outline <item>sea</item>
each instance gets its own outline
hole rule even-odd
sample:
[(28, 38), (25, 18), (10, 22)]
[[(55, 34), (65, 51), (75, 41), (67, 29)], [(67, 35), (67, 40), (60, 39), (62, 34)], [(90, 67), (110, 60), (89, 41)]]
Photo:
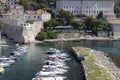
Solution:
[[(110, 57), (115, 64), (119, 67), (120, 67), (120, 41), (100, 41), (90, 40), (92, 41), (86, 40), (80, 40), (82, 41), (74, 42), (57, 42), (49, 43), (31, 44), (26, 44), (27, 47), (28, 45), (28, 52), (21, 56), (17, 59), (16, 63), (7, 68), (5, 68), (5, 73), (0, 75), (0, 80), (32, 80), (33, 77), (35, 77), (35, 74), (42, 69), (44, 58), (47, 54), (46, 53), (47, 50), (52, 47), (52, 48), (56, 48), (61, 49), (65, 52), (70, 55), (71, 59), (67, 64), (70, 68), (66, 74), (65, 72), (64, 76), (68, 77), (64, 80), (85, 80), (84, 71), (84, 69), (80, 62), (76, 61), (73, 54), (72, 53), (71, 48), (77, 46), (82, 46), (91, 48), (97, 50), (106, 52), (106, 55)], [(9, 53), (15, 50), (16, 46), (15, 44), (8, 44), (10, 45), (5, 45), (1, 47), (1, 56), (9, 56)]]

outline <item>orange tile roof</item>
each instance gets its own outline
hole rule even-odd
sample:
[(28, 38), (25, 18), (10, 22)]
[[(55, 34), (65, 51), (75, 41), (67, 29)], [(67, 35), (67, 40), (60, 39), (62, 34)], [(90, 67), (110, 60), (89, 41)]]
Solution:
[(37, 14), (47, 14), (48, 12), (41, 9), (39, 9), (38, 11), (37, 9)]
[(19, 8), (25, 8), (21, 5), (10, 5), (10, 9), (18, 7)]
[(36, 14), (36, 11), (30, 10), (28, 10), (27, 9), (26, 14)]
[(40, 9), (36, 11), (30, 10), (26, 11), (26, 14), (48, 14), (48, 12), (41, 9)]

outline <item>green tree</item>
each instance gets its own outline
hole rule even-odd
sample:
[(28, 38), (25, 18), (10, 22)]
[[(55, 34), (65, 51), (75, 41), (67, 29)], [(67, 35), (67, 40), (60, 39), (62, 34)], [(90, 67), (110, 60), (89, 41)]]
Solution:
[(28, 0), (20, 0), (20, 5), (24, 5), (23, 6), (26, 10), (28, 5)]
[(103, 11), (100, 11), (96, 18), (99, 19), (104, 19)]
[(20, 0), (20, 5), (23, 5), (25, 9), (28, 9), (28, 6), (31, 6), (37, 8), (39, 7), (39, 4), (34, 0)]
[(71, 23), (71, 24), (74, 28), (75, 29), (85, 29), (86, 28), (85, 24), (81, 22), (76, 20), (72, 20)]
[(48, 10), (48, 8), (46, 4), (44, 3), (40, 3), (39, 5), (41, 9), (46, 10)]
[(92, 29), (93, 23), (92, 24), (93, 20), (93, 17), (88, 17), (85, 21), (85, 23), (87, 27), (88, 30)]
[(33, 20), (28, 20), (24, 23), (28, 23), (33, 24)]
[(108, 29), (108, 25), (109, 25), (107, 20), (99, 19), (98, 22), (98, 28), (101, 28), (103, 30), (107, 30)]
[(64, 11), (63, 9), (59, 11), (58, 12), (57, 17), (59, 18), (59, 22), (60, 20), (62, 24), (63, 23), (65, 25), (70, 25), (70, 24), (74, 17), (73, 14), (67, 11)]
[(57, 34), (55, 32), (51, 31), (47, 31), (47, 35), (49, 39), (53, 39), (57, 38)]
[(44, 27), (45, 29), (50, 28), (51, 29), (55, 28), (55, 27), (60, 25), (60, 21), (59, 23), (56, 19), (50, 19), (52, 20), (44, 23)]
[(101, 19), (99, 19), (91, 17), (90, 17), (86, 19), (85, 23), (87, 27), (87, 29), (92, 30), (92, 32), (96, 35), (97, 35), (97, 31), (100, 29), (101, 30), (108, 30), (109, 29), (108, 24), (108, 22), (104, 19), (99, 18)]
[(45, 32), (39, 32), (37, 36), (36, 35), (36, 39), (42, 41), (48, 38), (47, 33)]
[(120, 3), (116, 3), (114, 7), (114, 9), (115, 13), (120, 14)]
[(38, 8), (39, 8), (39, 4), (37, 2), (33, 1), (30, 2), (30, 6), (32, 6)]

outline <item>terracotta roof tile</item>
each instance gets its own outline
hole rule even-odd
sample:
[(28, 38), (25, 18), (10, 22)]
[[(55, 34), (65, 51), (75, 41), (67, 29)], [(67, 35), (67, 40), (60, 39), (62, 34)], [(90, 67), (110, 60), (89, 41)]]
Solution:
[(10, 5), (10, 9), (15, 8), (23, 8), (23, 6), (21, 5)]
[(28, 10), (27, 9), (26, 14), (36, 14), (36, 11), (30, 10)]
[(41, 9), (40, 9), (36, 11), (30, 10), (26, 11), (26, 14), (48, 14), (48, 12)]

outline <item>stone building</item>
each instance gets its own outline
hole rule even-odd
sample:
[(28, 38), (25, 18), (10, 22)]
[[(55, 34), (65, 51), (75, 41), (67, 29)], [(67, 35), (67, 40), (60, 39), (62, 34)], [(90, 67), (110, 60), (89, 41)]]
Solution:
[(112, 20), (116, 19), (116, 14), (114, 13), (106, 13), (104, 16), (106, 20)]
[[(0, 19), (4, 24), (5, 22), (5, 24), (2, 30), (2, 34), (5, 35), (6, 35), (6, 37), (14, 41), (14, 42), (25, 43), (31, 43), (35, 41), (35, 38), (38, 33), (42, 30), (43, 26), (43, 22), (45, 22), (51, 20), (51, 14), (46, 11), (41, 10), (41, 9), (34, 11), (31, 10), (27, 11), (24, 12), (24, 10), (22, 6), (20, 5), (11, 5), (10, 7), (10, 11), (8, 13), (2, 14), (2, 17), (1, 15)], [(30, 20), (34, 23), (29, 23), (26, 21)]]
[(24, 8), (20, 5), (11, 5), (10, 8), (10, 12), (5, 14), (2, 14), (2, 16), (1, 21), (2, 21), (7, 24), (18, 25), (18, 26), (22, 24), (20, 23), (25, 23), (26, 21), (31, 20), (34, 22), (40, 22), (38, 21), (45, 22), (51, 20), (51, 14), (46, 11), (40, 9), (35, 11), (31, 10), (25, 11), (24, 13)]
[(120, 20), (109, 20), (110, 25), (111, 29), (112, 29), (110, 33), (110, 37), (114, 39), (120, 39)]
[(40, 10), (32, 11), (34, 10), (29, 10), (25, 12), (25, 18), (27, 18), (27, 20), (36, 20), (36, 21), (40, 20), (44, 22), (51, 20), (51, 14), (46, 11), (39, 9)]
[(10, 13), (14, 13), (23, 14), (24, 12), (24, 7), (21, 5), (10, 5), (9, 9)]
[(4, 1), (7, 6), (14, 5), (19, 3), (19, 0), (6, 0)]
[(59, 0), (57, 1), (56, 2), (56, 9), (59, 10), (64, 9), (62, 10), (68, 11), (74, 14), (74, 15), (81, 14), (86, 14), (87, 16), (91, 16), (96, 17), (100, 11), (103, 11), (104, 15), (106, 13), (111, 13), (109, 12), (114, 13), (114, 0)]

